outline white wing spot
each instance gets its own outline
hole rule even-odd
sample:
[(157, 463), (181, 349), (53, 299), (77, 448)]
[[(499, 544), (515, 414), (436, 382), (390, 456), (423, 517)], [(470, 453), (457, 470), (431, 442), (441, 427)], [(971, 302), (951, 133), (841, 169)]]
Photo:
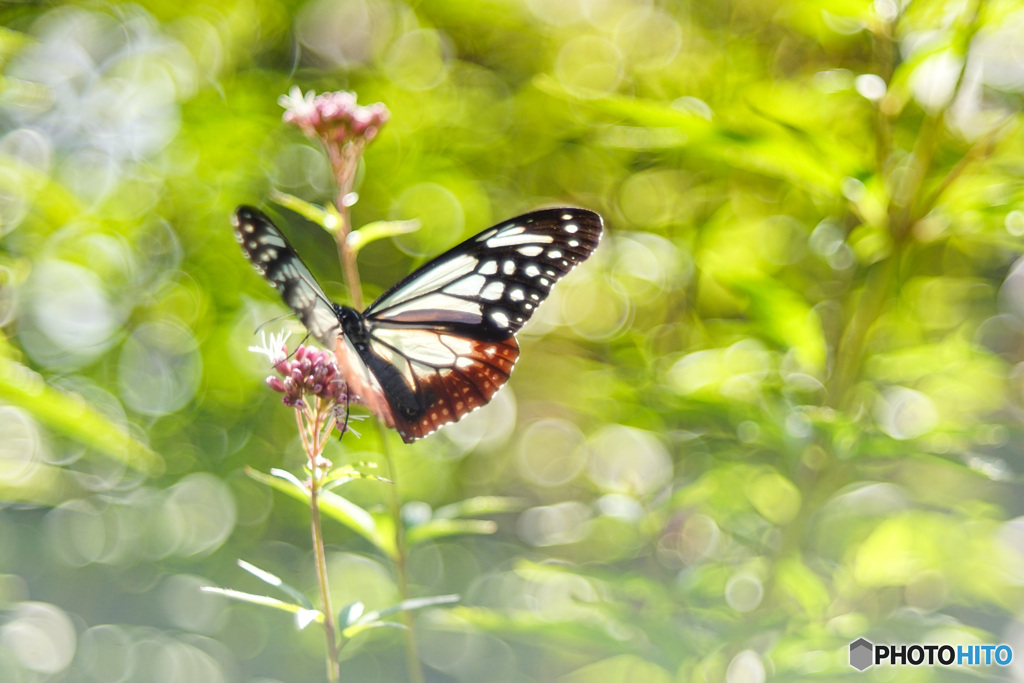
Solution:
[(555, 249), (551, 250), (547, 254), (549, 258), (556, 259), (561, 258), (562, 254), (560, 250)]
[(252, 241), (248, 242), (248, 247), (251, 249), (255, 249), (257, 248), (257, 244), (255, 241)]
[(524, 306), (527, 310), (533, 310), (534, 306), (533, 304), (529, 303), (525, 303)]
[(514, 301), (520, 301), (524, 300), (524, 293), (522, 289), (518, 288), (513, 288), (509, 294), (510, 299)]
[(568, 242), (569, 246), (572, 247), (577, 247), (580, 245), (579, 244), (578, 240), (573, 239)]
[(479, 273), (485, 275), (492, 275), (497, 273), (498, 267), (497, 262), (493, 260), (484, 263), (478, 270)]
[[(554, 237), (550, 235), (533, 234), (529, 233), (521, 234), (509, 234), (508, 231), (486, 240), (486, 246), (493, 248), (538, 243), (549, 243), (554, 241)], [(519, 228), (518, 232), (522, 232), (523, 228)]]
[(530, 296), (530, 298), (536, 301), (538, 301), (540, 300), (540, 296), (539, 295), (535, 293), (531, 293)]
[(277, 258), (278, 254), (278, 253), (277, 249), (271, 247), (267, 249), (265, 253), (268, 257), (269, 258)]
[(481, 275), (475, 274), (459, 280), (445, 287), (443, 291), (447, 293), (464, 296), (477, 296), (486, 283), (486, 279)]
[(530, 264), (525, 268), (525, 272), (527, 276), (531, 277), (535, 277), (540, 274), (540, 270), (535, 264)]
[(282, 238), (272, 233), (266, 233), (257, 238), (260, 243), (264, 245), (271, 245), (283, 248), (285, 247), (285, 243)]
[(570, 224), (565, 225), (564, 229), (568, 233), (576, 233), (578, 230), (578, 226), (570, 223)]
[(549, 279), (545, 278), (540, 278), (539, 281), (541, 285), (545, 286), (545, 287), (550, 285), (551, 283)]
[(487, 284), (487, 285), (480, 294), (482, 298), (493, 301), (500, 299), (504, 290), (504, 284), (500, 281), (495, 280)]
[(562, 215), (562, 219), (567, 221), (572, 219), (573, 218), (572, 214), (568, 213), (566, 213)]
[(254, 230), (254, 226), (248, 223), (243, 226), (243, 230), (247, 233), (252, 233)]
[(555, 271), (550, 269), (546, 269), (545, 272), (548, 276), (553, 277), (556, 275)]
[(503, 270), (504, 274), (508, 275), (512, 275), (516, 269), (515, 262), (511, 260), (506, 260), (503, 264)]
[(523, 255), (529, 257), (535, 257), (541, 254), (544, 248), (536, 245), (521, 247), (518, 251)]
[[(489, 315), (495, 323), (500, 327), (507, 328), (509, 324), (509, 317), (500, 311), (493, 311)], [(489, 355), (493, 355), (493, 348), (488, 348)]]

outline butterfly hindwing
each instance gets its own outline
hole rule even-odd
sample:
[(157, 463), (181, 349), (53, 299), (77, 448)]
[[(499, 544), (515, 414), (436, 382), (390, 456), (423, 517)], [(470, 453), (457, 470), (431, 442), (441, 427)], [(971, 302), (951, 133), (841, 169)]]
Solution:
[(502, 341), (482, 341), (433, 330), (380, 330), (371, 336), (371, 354), (384, 362), (391, 376), (380, 384), (395, 394), (392, 404), (395, 427), (407, 443), (420, 438), (486, 404), (508, 380), (519, 353), (518, 343), (513, 335)]
[(337, 313), (334, 306), (288, 241), (266, 215), (252, 207), (242, 206), (236, 210), (233, 220), (237, 240), (241, 243), (244, 252), (260, 273), (279, 291), (285, 303), (292, 308), (312, 335), (328, 348), (334, 347), (334, 339), (340, 328)]

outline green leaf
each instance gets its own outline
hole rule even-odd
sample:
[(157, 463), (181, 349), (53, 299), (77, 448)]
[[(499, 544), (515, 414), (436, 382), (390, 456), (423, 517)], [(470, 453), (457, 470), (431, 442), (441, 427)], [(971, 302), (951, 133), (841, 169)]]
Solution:
[(324, 618), (322, 613), (317, 610), (310, 610), (299, 605), (282, 601), (268, 596), (253, 594), (235, 590), (209, 586), (205, 586), (201, 588), (205, 592), (219, 594), (232, 599), (268, 607), (295, 614), (302, 628), (313, 620), (321, 624)]
[(41, 376), (29, 369), (9, 359), (0, 358), (0, 400), (23, 409), (43, 424), (104, 454), (109, 457), (150, 476), (156, 476), (164, 471), (164, 460), (144, 444), (134, 438), (117, 424), (89, 405), (80, 396), (55, 389), (47, 384)]
[(300, 491), (304, 493), (307, 492), (306, 486), (293, 474), (291, 472), (277, 468), (271, 468), (270, 474), (283, 480), (293, 485)]
[(73, 473), (63, 468), (39, 463), (32, 463), (27, 466), (20, 463), (0, 460), (0, 500), (7, 502), (19, 502), (50, 506), (54, 506), (73, 498), (81, 496), (85, 491)]
[(344, 629), (341, 634), (343, 638), (349, 639), (362, 632), (371, 629), (384, 627), (402, 630), (408, 628), (400, 622), (380, 621), (376, 621), (356, 624)]
[(272, 190), (269, 198), (276, 203), (297, 213), (312, 222), (320, 226), (333, 235), (341, 227), (341, 219), (333, 205), (325, 208), (312, 204), (292, 195)]
[[(640, 128), (630, 130), (627, 125), (604, 129), (604, 144), (632, 149), (658, 149), (685, 148), (688, 157), (714, 161), (731, 168), (736, 168), (802, 185), (820, 194), (832, 197), (838, 193), (841, 178), (852, 172), (835, 170), (836, 150), (821, 151), (817, 137), (804, 131), (773, 125), (759, 116), (742, 126), (719, 123), (662, 102), (567, 88), (547, 75), (534, 79), (535, 86), (548, 94), (575, 101), (594, 110), (620, 119), (624, 118), (639, 124)], [(842, 155), (843, 161), (849, 166), (847, 155)]]
[(430, 540), (450, 536), (468, 534), (484, 535), (494, 533), (497, 529), (496, 523), (488, 520), (464, 520), (434, 519), (408, 529), (406, 534), (407, 542), (412, 546)]
[(760, 322), (766, 332), (773, 340), (795, 351), (798, 359), (804, 367), (815, 372), (818, 377), (823, 376), (826, 357), (826, 343), (820, 320), (810, 305), (799, 295), (769, 278), (733, 281), (730, 285), (742, 291), (749, 298), (751, 315)]
[(250, 573), (266, 583), (281, 590), (290, 596), (300, 605), (311, 610), (315, 608), (305, 595), (276, 576), (249, 563), (239, 559), (237, 563), (242, 569)]
[[(357, 479), (372, 480), (380, 481), (389, 484), (394, 483), (389, 480), (380, 476), (360, 471), (352, 466), (345, 466), (332, 469), (324, 478), (321, 483), (321, 488), (329, 490), (335, 488), (343, 484)], [(376, 467), (375, 463), (370, 463), (364, 466), (369, 466)]]
[(447, 519), (487, 514), (514, 512), (524, 509), (528, 504), (525, 499), (513, 497), (495, 496), (478, 496), (441, 507), (434, 511), (433, 518), (438, 519)]
[(359, 632), (366, 629), (390, 624), (401, 628), (401, 625), (382, 621), (384, 617), (403, 611), (410, 611), (438, 605), (456, 603), (461, 597), (456, 594), (444, 595), (410, 599), (384, 609), (365, 613), (352, 624), (342, 631), (342, 637), (350, 638)]
[[(322, 490), (319, 495), (320, 509), (323, 514), (340, 522), (351, 530), (368, 540), (384, 553), (393, 558), (396, 552), (393, 536), (384, 533), (372, 515), (367, 511), (336, 493)], [(300, 491), (289, 481), (247, 467), (245, 471), (252, 478), (268, 485), (300, 501), (309, 503), (309, 493), (303, 486)]]
[(361, 248), (372, 242), (382, 239), (399, 235), (412, 233), (420, 229), (421, 225), (417, 219), (398, 221), (379, 221), (370, 223), (357, 230), (351, 231), (346, 239), (346, 243), (353, 254), (357, 254)]
[(360, 601), (356, 601), (347, 605), (339, 611), (338, 620), (339, 627), (342, 631), (347, 627), (351, 625), (359, 619), (364, 613), (365, 604)]

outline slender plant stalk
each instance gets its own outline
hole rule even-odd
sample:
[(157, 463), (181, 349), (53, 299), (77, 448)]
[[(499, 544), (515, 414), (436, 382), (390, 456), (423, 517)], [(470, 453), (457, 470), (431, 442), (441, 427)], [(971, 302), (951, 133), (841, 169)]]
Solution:
[(338, 654), (337, 638), (334, 623), (334, 614), (331, 602), (328, 581), (326, 560), (319, 507), (319, 484), (314, 484), (311, 488), (311, 525), (318, 579), (320, 588), (324, 615), (324, 628), (328, 655), (327, 668), (328, 682), (335, 683), (339, 682), (340, 670)]
[[(408, 583), (408, 554), (402, 518), (394, 464), (387, 437), (387, 427), (378, 416), (377, 423), (381, 438), (382, 449), (392, 483), (389, 489), (389, 501), (390, 513), (395, 523), (396, 565), (400, 598), (404, 601), (410, 598)], [(424, 676), (418, 655), (416, 634), (413, 615), (410, 610), (403, 610), (402, 615), (406, 627), (404, 640), (409, 678), (414, 683), (424, 683)]]
[(310, 427), (308, 437), (303, 426), (300, 413), (301, 409), (295, 409), (303, 442), (309, 456), (310, 482), (311, 529), (317, 575), (321, 596), (324, 619), (323, 623), (327, 648), (327, 676), (329, 683), (338, 683), (340, 676), (339, 653), (330, 593), (319, 503), (319, 496), (324, 470), (320, 463), (320, 457), (325, 444), (320, 423), (321, 414), (318, 397), (316, 409), (307, 408), (307, 423)]
[[(341, 224), (335, 234), (338, 252), (343, 269), (343, 276), (354, 306), (360, 311), (364, 308), (360, 278), (354, 253), (348, 246), (347, 239), (352, 229), (349, 197), (352, 191), (357, 160), (361, 150), (352, 149), (353, 145), (346, 145), (340, 152), (328, 150), (338, 184), (336, 207), (340, 216)], [(389, 477), (392, 483), (389, 487), (389, 508), (395, 527), (396, 570), (400, 599), (404, 601), (410, 598), (408, 575), (408, 556), (398, 488), (397, 473), (388, 443), (388, 428), (378, 415), (377, 425)], [(403, 609), (405, 651), (408, 674), (411, 683), (423, 683), (425, 679), (418, 655), (414, 619), (409, 611)]]

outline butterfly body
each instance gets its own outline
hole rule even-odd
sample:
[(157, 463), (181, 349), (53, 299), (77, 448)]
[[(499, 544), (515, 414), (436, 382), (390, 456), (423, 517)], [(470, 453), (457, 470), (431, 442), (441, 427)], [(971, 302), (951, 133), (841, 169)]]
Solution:
[(237, 210), (233, 222), (244, 252), (321, 343), (334, 350), (339, 370), (346, 380), (351, 399), (368, 407), (408, 443), (427, 435), (490, 401), (509, 377), (520, 351), (515, 335), (549, 293), (551, 286), (591, 254), (601, 238), (602, 222), (598, 214), (582, 209), (566, 208), (542, 210), (514, 218), (486, 230), (432, 260), (389, 289), (363, 312), (331, 302), (279, 230), (259, 210), (243, 206)]

